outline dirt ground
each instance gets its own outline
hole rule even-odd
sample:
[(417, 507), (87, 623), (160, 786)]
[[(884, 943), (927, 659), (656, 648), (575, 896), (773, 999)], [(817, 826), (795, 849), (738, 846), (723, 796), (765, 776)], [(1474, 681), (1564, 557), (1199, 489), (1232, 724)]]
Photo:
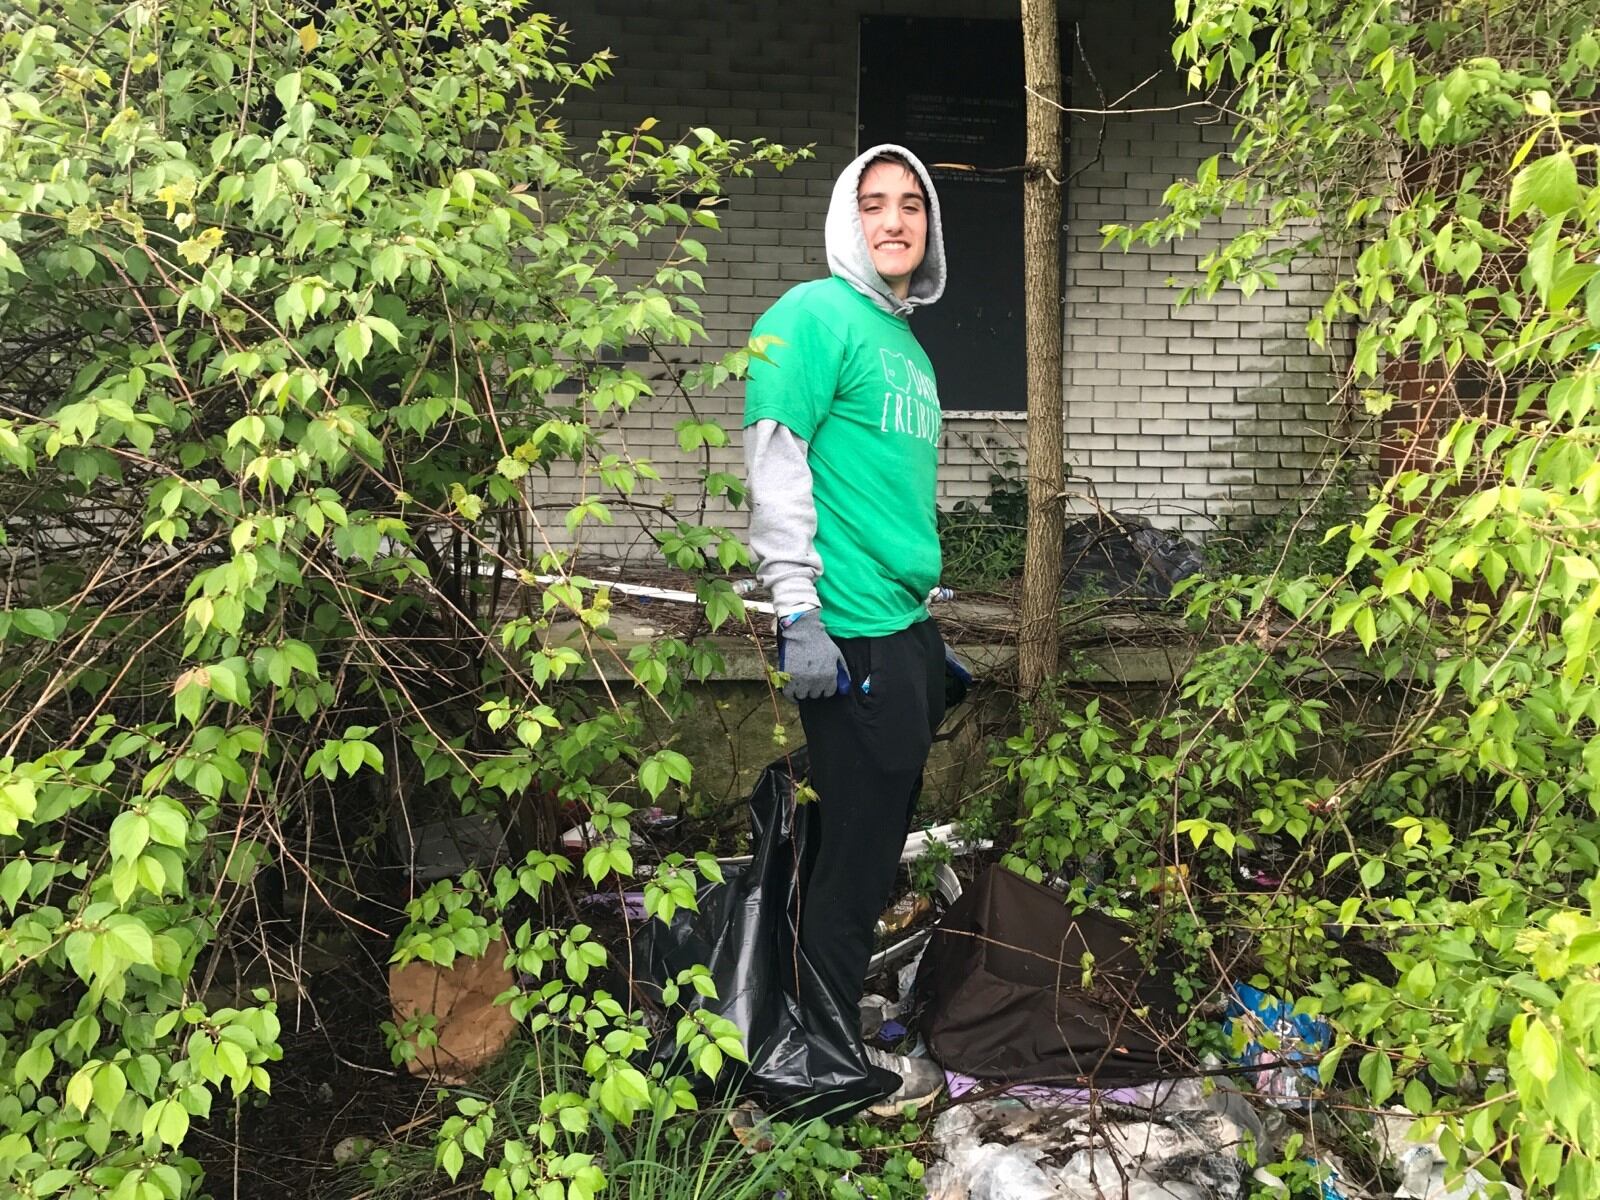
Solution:
[(388, 995), (383, 961), (388, 947), (363, 943), (362, 952), (342, 968), (312, 977), (309, 997), (281, 1005), (283, 1060), (271, 1066), (271, 1100), (244, 1105), (234, 1118), (219, 1100), (212, 1120), (198, 1130), (197, 1155), (206, 1171), (206, 1191), (217, 1200), (354, 1200), (363, 1190), (359, 1175), (334, 1161), (334, 1148), (346, 1137), (369, 1138), (376, 1142), (403, 1138), (411, 1131), (425, 1132), (434, 1120), (434, 1088), (392, 1067), (378, 1023), (388, 1018)]

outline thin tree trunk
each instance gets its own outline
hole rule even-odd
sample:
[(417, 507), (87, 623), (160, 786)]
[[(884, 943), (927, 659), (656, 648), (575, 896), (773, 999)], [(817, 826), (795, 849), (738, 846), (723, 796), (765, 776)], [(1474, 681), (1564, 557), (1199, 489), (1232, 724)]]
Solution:
[(1024, 696), (1031, 697), (1056, 669), (1063, 526), (1063, 386), (1062, 363), (1063, 315), (1060, 276), (1061, 182), (1061, 79), (1057, 24), (1057, 0), (1021, 0), (1026, 86), (1027, 172), (1024, 178), (1024, 277), (1026, 324), (1028, 435), (1027, 454), (1029, 515), (1023, 576), (1018, 655), (1019, 681)]

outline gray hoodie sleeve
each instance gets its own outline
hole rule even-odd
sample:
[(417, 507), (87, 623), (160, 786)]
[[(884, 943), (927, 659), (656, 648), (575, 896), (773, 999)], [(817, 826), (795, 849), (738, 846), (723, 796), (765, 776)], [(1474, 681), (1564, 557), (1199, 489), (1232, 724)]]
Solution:
[(744, 452), (752, 512), (749, 542), (756, 558), (758, 580), (772, 595), (774, 610), (781, 616), (798, 610), (820, 608), (815, 582), (824, 569), (813, 544), (817, 525), (806, 442), (787, 427), (772, 419), (761, 419), (744, 429)]

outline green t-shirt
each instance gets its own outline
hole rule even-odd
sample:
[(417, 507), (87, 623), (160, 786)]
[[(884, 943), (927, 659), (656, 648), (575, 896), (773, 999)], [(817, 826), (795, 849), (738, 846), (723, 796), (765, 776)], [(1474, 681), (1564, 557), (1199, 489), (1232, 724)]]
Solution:
[(808, 442), (817, 520), (815, 546), (824, 567), (817, 584), (823, 619), (835, 637), (884, 636), (905, 629), (926, 615), (926, 596), (938, 582), (942, 561), (936, 521), (937, 450), (942, 418), (932, 366), (905, 319), (887, 313), (840, 278), (832, 277), (791, 288), (757, 323), (752, 335), (782, 339), (763, 350), (772, 363), (751, 359), (744, 425), (768, 418), (779, 422)]

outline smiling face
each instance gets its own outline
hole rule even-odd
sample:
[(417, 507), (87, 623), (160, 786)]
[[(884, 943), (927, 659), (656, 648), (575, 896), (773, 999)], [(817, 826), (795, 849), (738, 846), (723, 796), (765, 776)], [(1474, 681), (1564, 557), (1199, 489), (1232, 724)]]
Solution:
[(877, 162), (862, 174), (858, 187), (858, 208), (864, 236), (874, 267), (896, 295), (903, 299), (908, 296), (911, 277), (925, 256), (927, 231), (927, 206), (920, 180), (909, 168), (897, 162)]

